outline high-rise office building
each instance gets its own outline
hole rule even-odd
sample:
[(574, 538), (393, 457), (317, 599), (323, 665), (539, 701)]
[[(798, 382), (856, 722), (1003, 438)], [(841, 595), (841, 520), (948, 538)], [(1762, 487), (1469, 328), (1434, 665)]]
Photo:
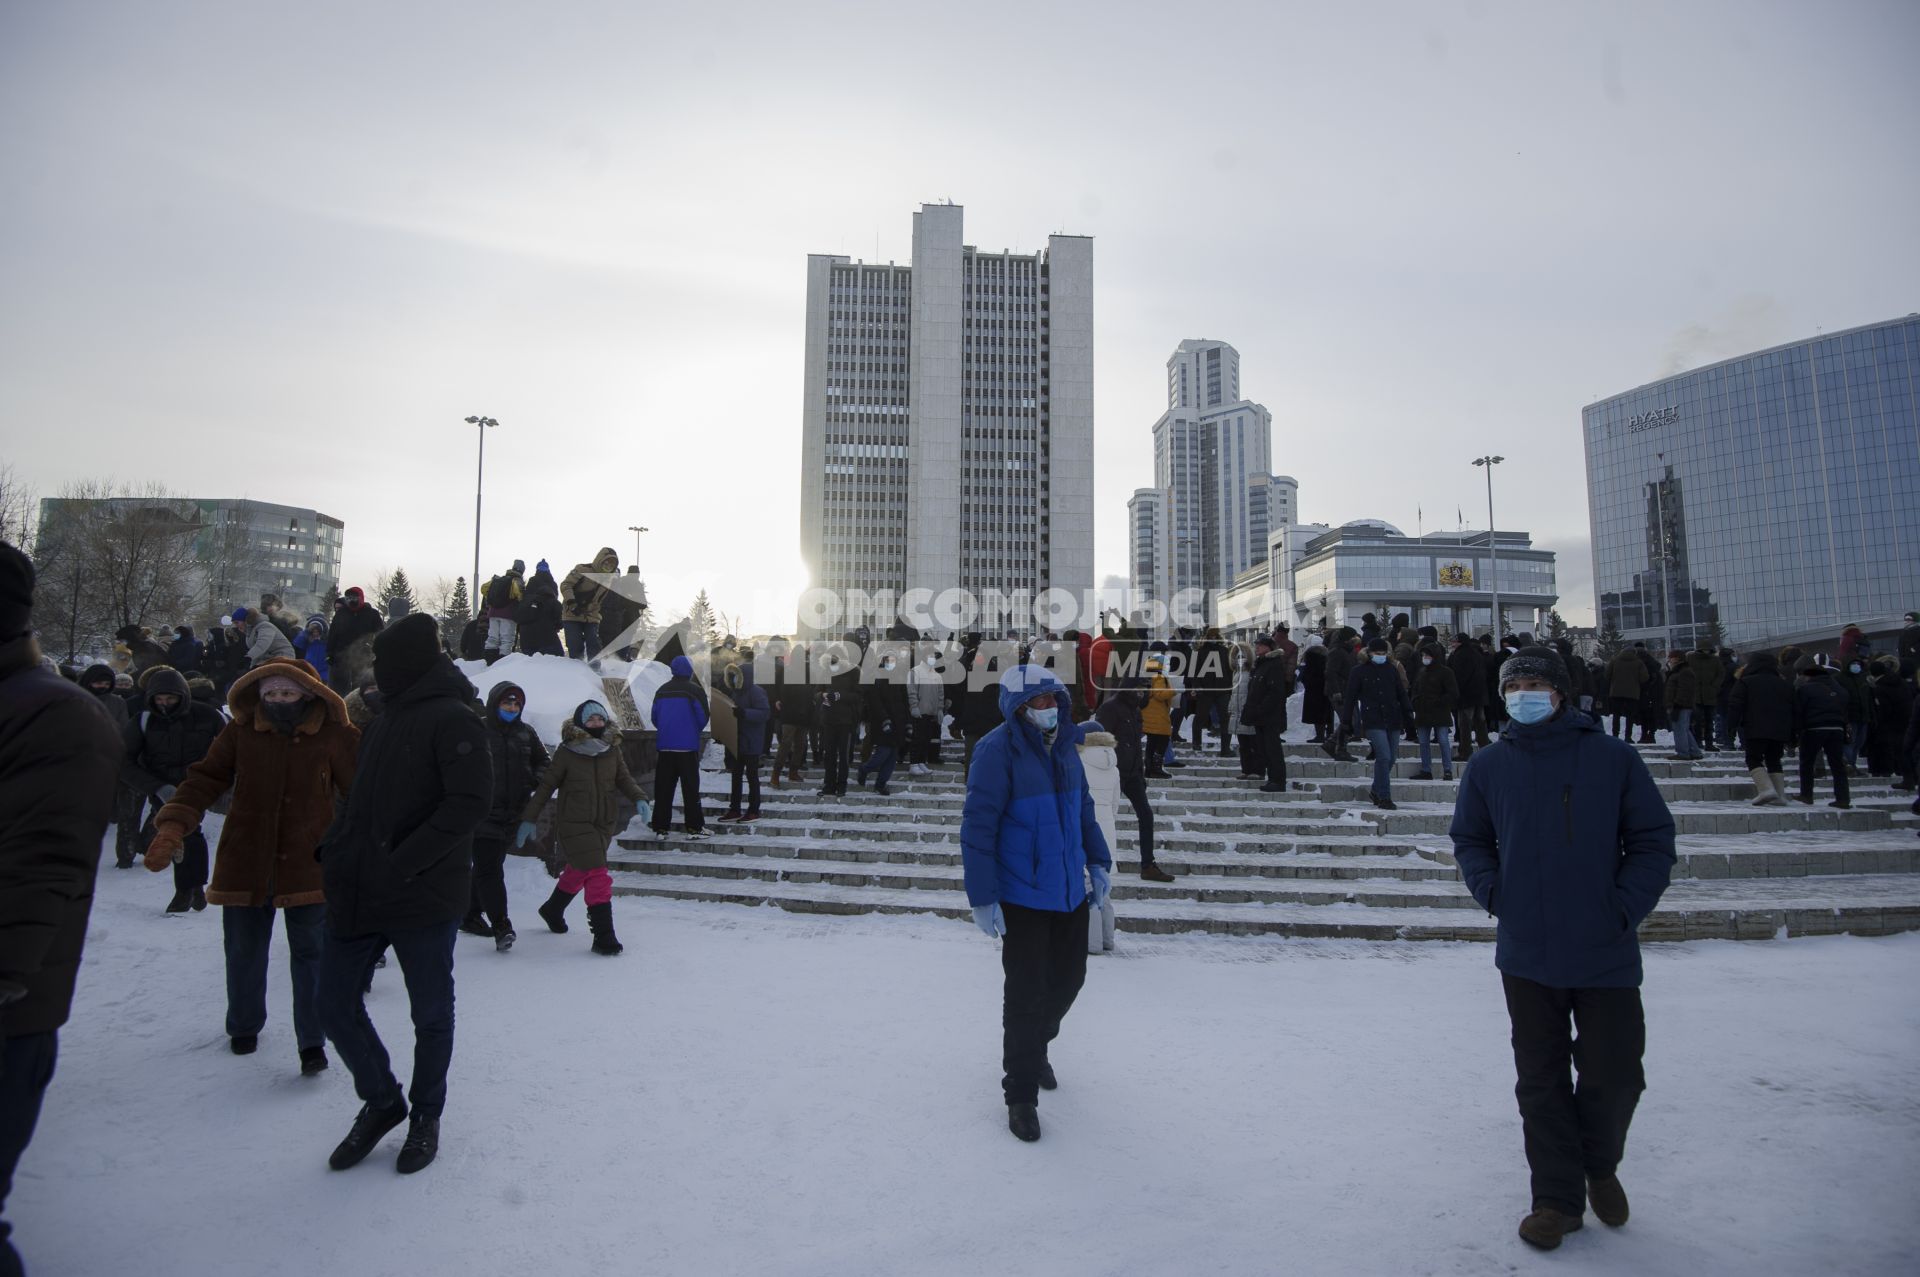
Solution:
[(1180, 592), (1223, 590), (1239, 575), (1265, 559), (1268, 531), (1295, 519), (1296, 482), (1276, 492), (1271, 471), (1271, 412), (1241, 396), (1239, 352), (1226, 342), (1200, 339), (1182, 341), (1167, 362), (1167, 409), (1153, 426), (1155, 485), (1162, 495), (1160, 562), (1152, 596), (1168, 603)]
[(1738, 649), (1825, 641), (1853, 622), (1882, 635), (1896, 629), (1920, 593), (1920, 316), (1909, 316), (1742, 356), (1660, 380), (1588, 406), (1583, 414), (1598, 626), (1625, 639), (1686, 646), (1718, 640)]
[(1157, 488), (1136, 489), (1128, 503), (1129, 546), (1129, 585), (1131, 597), (1136, 600), (1164, 598), (1167, 592), (1162, 573), (1167, 563), (1163, 543), (1163, 493)]
[(964, 243), (960, 205), (925, 205), (914, 215), (912, 264), (870, 264), (834, 255), (809, 255), (800, 545), (814, 586), (841, 593), (967, 590), (974, 595), (1066, 588), (1077, 596), (1093, 588), (1093, 431), (1092, 240), (1055, 234), (1038, 254), (986, 253)]

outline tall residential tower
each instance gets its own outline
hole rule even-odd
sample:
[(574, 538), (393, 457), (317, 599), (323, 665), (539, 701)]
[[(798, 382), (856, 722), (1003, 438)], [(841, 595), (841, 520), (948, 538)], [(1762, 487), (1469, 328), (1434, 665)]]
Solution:
[(841, 256), (809, 255), (800, 545), (814, 586), (842, 593), (964, 589), (976, 595), (1067, 588), (1077, 596), (1093, 587), (1093, 411), (1092, 240), (1082, 236), (1050, 235), (1046, 251), (1032, 254), (984, 253), (964, 243), (960, 205), (924, 205), (914, 216), (912, 265), (868, 264)]

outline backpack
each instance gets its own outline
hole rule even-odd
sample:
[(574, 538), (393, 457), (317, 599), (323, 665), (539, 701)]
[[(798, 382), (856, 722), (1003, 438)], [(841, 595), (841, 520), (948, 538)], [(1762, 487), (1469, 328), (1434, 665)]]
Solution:
[(514, 601), (514, 584), (510, 576), (503, 575), (492, 578), (487, 588), (485, 599), (487, 606), (495, 608), (503, 608), (512, 605)]

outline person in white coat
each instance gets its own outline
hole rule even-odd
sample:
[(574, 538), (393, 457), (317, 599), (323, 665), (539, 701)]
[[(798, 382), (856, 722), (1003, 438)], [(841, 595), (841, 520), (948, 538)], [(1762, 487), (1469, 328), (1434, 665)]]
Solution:
[[(1118, 849), (1118, 808), (1122, 794), (1115, 738), (1105, 731), (1083, 730), (1078, 751), (1093, 802), (1097, 821), (1109, 849)], [(1090, 908), (1088, 916), (1088, 954), (1100, 954), (1113, 949), (1116, 923), (1115, 911), (1110, 896), (1097, 908)]]
[(937, 754), (940, 721), (945, 699), (945, 684), (936, 668), (938, 656), (929, 652), (911, 670), (909, 682), (909, 698), (912, 715), (910, 775), (929, 775)]

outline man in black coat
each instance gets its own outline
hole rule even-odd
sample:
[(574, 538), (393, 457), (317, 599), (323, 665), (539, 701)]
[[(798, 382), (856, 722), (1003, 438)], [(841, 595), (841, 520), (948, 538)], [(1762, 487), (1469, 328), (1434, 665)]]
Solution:
[[(30, 1141), (57, 1056), (57, 1031), (68, 1018), (91, 907), (102, 838), (112, 809), (122, 756), (121, 739), (93, 696), (45, 667), (30, 628), (34, 571), (24, 553), (0, 541), (0, 1208), (4, 1207), (17, 1162)], [(0, 1219), (0, 1272), (21, 1273), (21, 1259), (7, 1240), (11, 1227)]]
[(1157, 864), (1154, 854), (1154, 831), (1152, 811), (1146, 789), (1144, 736), (1141, 718), (1147, 692), (1135, 682), (1111, 690), (1093, 716), (1094, 723), (1114, 736), (1117, 767), (1122, 794), (1131, 802), (1138, 826), (1141, 861), (1140, 876), (1147, 881), (1172, 882), (1173, 876)]
[(365, 602), (363, 590), (351, 586), (342, 596), (328, 630), (326, 649), (329, 666), (328, 683), (343, 698), (355, 689), (366, 659), (356, 646), (380, 632), (384, 623), (378, 609)]
[(1408, 687), (1391, 661), (1389, 645), (1383, 637), (1369, 643), (1364, 663), (1356, 664), (1349, 675), (1345, 693), (1347, 711), (1373, 748), (1373, 774), (1370, 792), (1374, 805), (1383, 810), (1395, 810), (1391, 795), (1391, 777), (1401, 734), (1412, 725), (1414, 714)]
[[(127, 760), (123, 774), (140, 799), (140, 808), (150, 800), (156, 810), (172, 799), (176, 787), (185, 779), (188, 769), (202, 760), (227, 723), (217, 708), (193, 701), (185, 678), (170, 668), (159, 668), (150, 675), (146, 689), (146, 708), (123, 728)], [(210, 867), (209, 849), (204, 832), (197, 827), (183, 840), (182, 853), (173, 863), (175, 894), (166, 909), (171, 913), (205, 909)], [(142, 837), (151, 842), (151, 832), (143, 828)]]
[(473, 877), (469, 909), (461, 930), (494, 939), (498, 952), (510, 951), (517, 937), (510, 920), (504, 874), (504, 859), (516, 833), (522, 811), (549, 763), (549, 754), (533, 728), (524, 721), (525, 693), (518, 685), (506, 680), (490, 689), (483, 713), (492, 771), (491, 800), (488, 814), (476, 828), (473, 846)]
[[(491, 807), (492, 769), (486, 730), (468, 706), (476, 692), (442, 652), (437, 626), (427, 614), (413, 614), (381, 631), (374, 641), (374, 675), (384, 708), (365, 733), (352, 795), (320, 846), (329, 924), (321, 971), (321, 1008), (328, 1036), (352, 1073), (363, 1108), (329, 1162), (336, 1171), (356, 1164), (412, 1110), (412, 1122), (397, 1165), (402, 1174), (417, 1171), (434, 1160), (453, 1044), (454, 1015), (453, 946), (471, 897), (472, 835)], [(416, 1034), (412, 1086), (404, 1099), (387, 1054), (365, 1009), (363, 990), (375, 961), (390, 948), (403, 970)]]
[(1813, 656), (1802, 656), (1796, 667), (1801, 679), (1794, 692), (1793, 727), (1800, 749), (1800, 803), (1812, 804), (1816, 760), (1823, 754), (1833, 775), (1836, 798), (1830, 805), (1842, 809), (1850, 807), (1849, 782), (1844, 757), (1848, 733), (1848, 697), (1828, 666), (1819, 664)]
[(1241, 721), (1258, 728), (1259, 746), (1266, 770), (1266, 778), (1260, 789), (1264, 792), (1286, 792), (1287, 776), (1284, 752), (1284, 733), (1288, 725), (1287, 702), (1291, 687), (1292, 673), (1290, 664), (1270, 634), (1261, 634), (1254, 639), (1255, 664), (1250, 675), (1247, 696), (1241, 711)]
[(1733, 685), (1728, 700), (1728, 739), (1739, 738), (1744, 742), (1748, 770), (1756, 790), (1754, 805), (1774, 805), (1787, 800), (1783, 756), (1786, 744), (1793, 739), (1794, 689), (1780, 673), (1777, 656), (1764, 651), (1751, 653), (1738, 677), (1727, 680)]
[(1491, 744), (1485, 711), (1488, 695), (1483, 656), (1478, 646), (1463, 632), (1454, 634), (1447, 662), (1457, 681), (1459, 702), (1455, 712), (1455, 745), (1456, 761), (1463, 762), (1470, 758), (1476, 743), (1483, 747)]

